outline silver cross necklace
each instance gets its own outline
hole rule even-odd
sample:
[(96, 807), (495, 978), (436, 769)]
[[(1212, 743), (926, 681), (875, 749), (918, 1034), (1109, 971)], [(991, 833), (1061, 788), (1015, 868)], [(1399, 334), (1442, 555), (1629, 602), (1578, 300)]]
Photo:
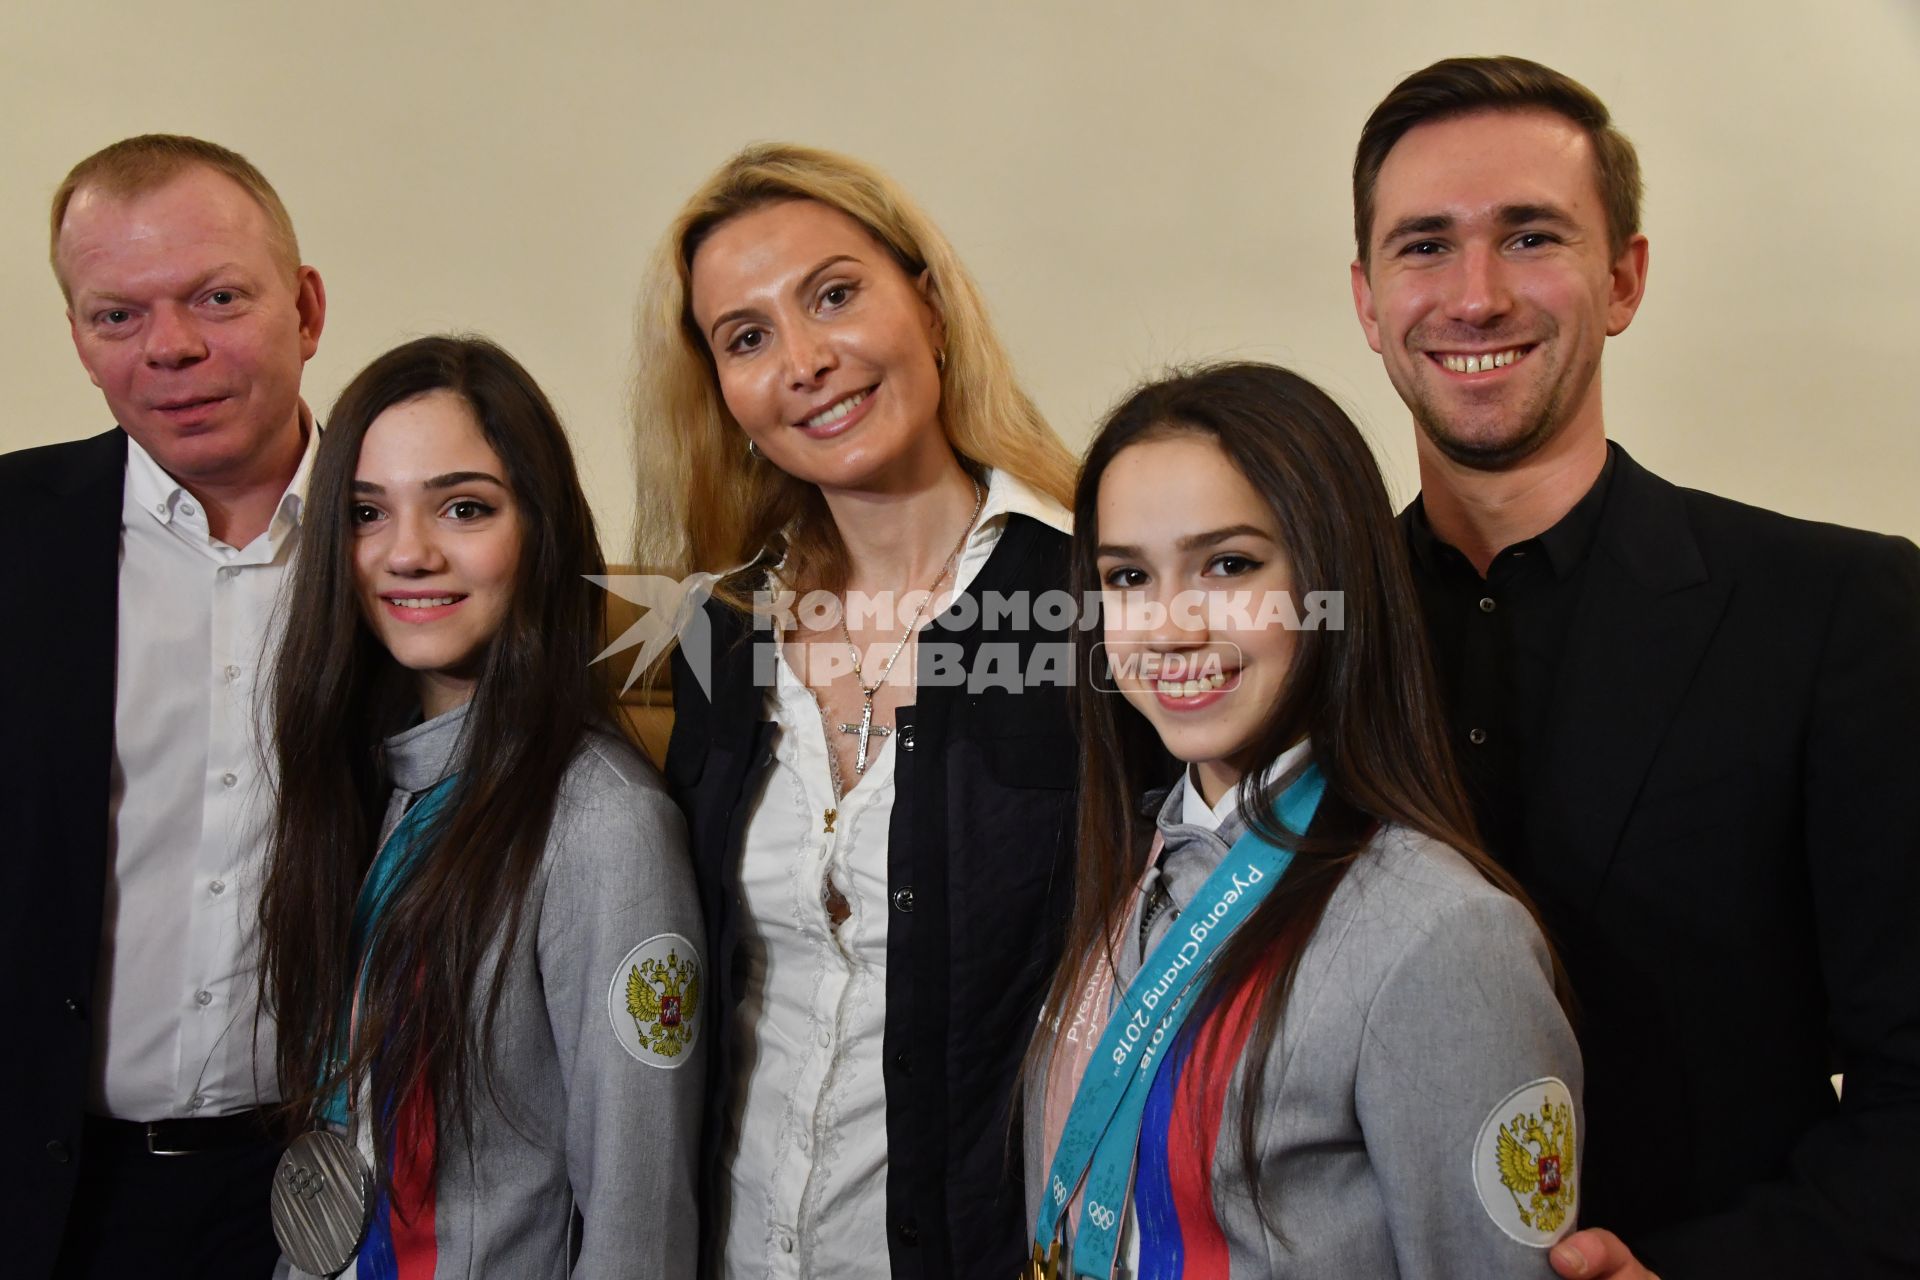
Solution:
[[(920, 603), (899, 641), (870, 686), (865, 682), (861, 664), (861, 652), (852, 640), (844, 605), (841, 610), (842, 634), (852, 656), (853, 669), (863, 701), (860, 722), (840, 724), (840, 733), (858, 736), (855, 773), (862, 776), (870, 761), (870, 738), (886, 738), (893, 732), (890, 728), (873, 724), (875, 694), (884, 683), (917, 627), (940, 585), (953, 570), (982, 507), (984, 495), (978, 480), (973, 480), (975, 507), (951, 553)], [(830, 751), (829, 756), (838, 790), (838, 765)]]

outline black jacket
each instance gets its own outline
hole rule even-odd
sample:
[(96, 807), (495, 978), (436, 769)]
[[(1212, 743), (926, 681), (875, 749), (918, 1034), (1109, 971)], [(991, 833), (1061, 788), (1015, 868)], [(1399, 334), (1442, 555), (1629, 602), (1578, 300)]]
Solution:
[[(1514, 870), (1540, 906), (1573, 980), (1587, 1081), (1581, 1224), (1611, 1228), (1662, 1278), (1920, 1276), (1920, 874), (1920, 556), (1906, 540), (1796, 520), (1666, 483), (1620, 452), (1544, 722), (1549, 728)], [(1828, 1085), (1831, 1071), (1846, 1073), (1844, 1101)]]
[[(889, 897), (884, 1054), (888, 1151), (887, 1218), (891, 1273), (899, 1280), (963, 1277), (1006, 1280), (1023, 1258), (1025, 1204), (1013, 1107), (1017, 1072), (1057, 955), (1070, 902), (1076, 748), (1067, 726), (1065, 684), (1010, 690), (1001, 681), (1028, 667), (1040, 645), (1064, 646), (1068, 636), (1030, 617), (1025, 626), (961, 627), (952, 607), (922, 637), (916, 702), (896, 715), (896, 795), (889, 828)], [(712, 701), (701, 692), (682, 653), (673, 660), (675, 715), (666, 772), (688, 819), (719, 1000), (708, 1024), (713, 1037), (704, 1184), (711, 1205), (724, 1173), (713, 1158), (726, 1137), (734, 1057), (729, 1025), (738, 1002), (738, 870), (745, 825), (767, 776), (773, 738), (764, 688), (755, 686), (753, 650), (773, 640), (727, 607), (708, 602), (713, 629)], [(967, 595), (1063, 590), (1067, 580), (1067, 537), (1030, 518), (1014, 514)], [(940, 645), (959, 645), (974, 686), (925, 681), (930, 654)]]
[(92, 1000), (101, 941), (104, 889), (109, 857), (109, 794), (113, 752), (119, 558), (126, 437), (117, 428), (92, 439), (25, 450), (0, 457), (0, 498), (14, 531), (0, 570), (6, 624), (0, 626), (0, 974), (0, 1023), (9, 1046), (0, 1055), (0, 1095), (14, 1100), (0, 1146), (0, 1232), (7, 1241), (8, 1275), (41, 1276), (52, 1269), (77, 1178), (94, 1033)]

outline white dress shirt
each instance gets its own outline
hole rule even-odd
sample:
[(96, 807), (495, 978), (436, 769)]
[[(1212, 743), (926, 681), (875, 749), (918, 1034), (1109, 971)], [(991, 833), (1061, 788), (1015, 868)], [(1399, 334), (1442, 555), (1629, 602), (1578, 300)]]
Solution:
[(307, 448), (267, 530), (239, 550), (212, 538), (202, 505), (130, 438), (122, 510), (114, 745), (110, 797), (110, 856), (95, 1004), (99, 1012), (90, 1106), (102, 1114), (133, 1121), (218, 1116), (275, 1100), (271, 1028), (263, 1018), (255, 1044), (257, 910), (271, 792), (264, 708), (257, 697), (274, 640), (277, 600), (297, 531), (319, 432), (306, 421)]
[[(733, 1015), (739, 1068), (731, 1082), (733, 1139), (721, 1213), (727, 1277), (835, 1276), (836, 1280), (884, 1280), (891, 1275), (885, 1220), (887, 1141), (882, 1053), (885, 1019), (889, 828), (895, 792), (894, 736), (881, 739), (856, 787), (836, 802), (821, 707), (781, 654), (769, 710), (778, 730), (772, 770), (746, 825), (740, 875), (743, 1000)], [(955, 568), (955, 592), (964, 591), (986, 564), (1011, 513), (1027, 514), (1065, 532), (1070, 514), (1007, 473), (991, 472), (979, 517)], [(828, 877), (847, 902), (848, 917), (835, 929), (821, 894)]]

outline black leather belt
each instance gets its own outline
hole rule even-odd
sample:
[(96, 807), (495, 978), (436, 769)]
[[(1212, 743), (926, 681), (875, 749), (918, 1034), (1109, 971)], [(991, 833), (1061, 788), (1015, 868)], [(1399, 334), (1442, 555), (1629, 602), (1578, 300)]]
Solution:
[(84, 1135), (88, 1149), (162, 1156), (188, 1155), (264, 1144), (271, 1138), (265, 1109), (256, 1109), (217, 1117), (137, 1122), (86, 1115)]

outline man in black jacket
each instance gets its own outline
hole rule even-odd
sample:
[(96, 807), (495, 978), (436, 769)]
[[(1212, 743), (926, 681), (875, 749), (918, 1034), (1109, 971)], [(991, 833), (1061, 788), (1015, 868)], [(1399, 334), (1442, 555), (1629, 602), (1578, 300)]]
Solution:
[(326, 305), (318, 275), (300, 263), (290, 220), (268, 182), (240, 155), (197, 139), (154, 135), (119, 142), (77, 165), (54, 197), (52, 258), (77, 352), (118, 426), (95, 438), (0, 457), (0, 498), (16, 533), (0, 569), (0, 593), (14, 608), (0, 634), (0, 947), (0, 1017), (11, 1047), (0, 1059), (0, 1091), (14, 1102), (0, 1161), (0, 1198), (12, 1276), (265, 1276), (277, 1259), (266, 1202), (276, 1155), (260, 1110), (275, 1094), (269, 1035), (255, 1041), (253, 943), (268, 787), (253, 699), (317, 434), (298, 393), (303, 366), (317, 345)]
[(1581, 1220), (1591, 1226), (1552, 1250), (1553, 1267), (1567, 1277), (1893, 1276), (1920, 1270), (1920, 1159), (1920, 831), (1906, 803), (1920, 766), (1920, 554), (1905, 540), (1795, 520), (1664, 483), (1606, 440), (1601, 408), (1601, 350), (1635, 316), (1647, 276), (1636, 158), (1596, 97), (1563, 75), (1519, 58), (1450, 59), (1407, 78), (1373, 112), (1356, 153), (1354, 298), (1363, 329), (1416, 421), (1422, 492), (1404, 516), (1411, 558), (1484, 838), (1538, 901), (1572, 978), (1588, 1075)]

